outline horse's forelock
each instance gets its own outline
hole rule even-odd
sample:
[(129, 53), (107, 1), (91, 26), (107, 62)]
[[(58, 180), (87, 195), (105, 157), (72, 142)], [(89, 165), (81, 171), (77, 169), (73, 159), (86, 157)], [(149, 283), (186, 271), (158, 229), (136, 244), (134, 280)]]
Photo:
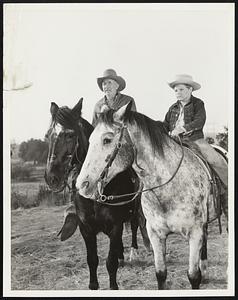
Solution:
[(61, 125), (62, 126), (69, 129), (75, 129), (78, 125), (78, 120), (76, 116), (72, 111), (71, 109), (66, 106), (64, 106), (59, 108), (55, 116), (54, 117), (55, 121)]
[(111, 109), (110, 110), (104, 111), (101, 113), (99, 115), (98, 119), (96, 121), (96, 125), (100, 123), (104, 123), (110, 126), (112, 126), (114, 124), (113, 115), (115, 112), (115, 110)]

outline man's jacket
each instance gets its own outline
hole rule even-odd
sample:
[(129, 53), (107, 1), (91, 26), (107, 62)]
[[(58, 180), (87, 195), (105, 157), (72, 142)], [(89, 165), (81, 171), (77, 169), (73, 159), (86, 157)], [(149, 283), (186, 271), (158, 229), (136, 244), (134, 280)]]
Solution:
[(93, 116), (92, 125), (95, 127), (96, 120), (98, 119), (100, 113), (106, 109), (106, 110), (111, 109), (117, 110), (123, 106), (127, 104), (131, 101), (132, 101), (132, 105), (131, 110), (136, 111), (136, 107), (134, 99), (131, 97), (130, 96), (119, 93), (118, 93), (112, 103), (109, 102), (106, 98), (106, 96), (105, 96), (97, 102), (94, 109)]

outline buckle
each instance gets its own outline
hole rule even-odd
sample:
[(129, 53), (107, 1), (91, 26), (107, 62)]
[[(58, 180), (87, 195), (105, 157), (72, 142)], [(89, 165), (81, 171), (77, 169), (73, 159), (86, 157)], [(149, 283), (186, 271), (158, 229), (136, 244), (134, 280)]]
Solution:
[(100, 198), (99, 196), (98, 202), (105, 202), (107, 200), (107, 196), (106, 196), (102, 194), (101, 196), (100, 194)]

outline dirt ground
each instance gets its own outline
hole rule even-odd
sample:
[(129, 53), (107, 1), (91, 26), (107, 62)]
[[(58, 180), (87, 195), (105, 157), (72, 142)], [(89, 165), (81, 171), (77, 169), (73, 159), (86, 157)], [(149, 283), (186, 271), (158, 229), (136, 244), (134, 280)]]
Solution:
[[(11, 214), (11, 278), (12, 290), (88, 290), (89, 273), (86, 260), (86, 250), (84, 242), (79, 230), (69, 239), (62, 243), (56, 235), (62, 225), (64, 206), (58, 207), (40, 207), (28, 209), (21, 209), (13, 210)], [(127, 227), (124, 231), (123, 238), (125, 250), (125, 266), (119, 269), (117, 279), (120, 290), (156, 290), (157, 286), (153, 258), (153, 253), (147, 251), (142, 242), (141, 236), (138, 230), (138, 242), (139, 248), (137, 261), (129, 262), (131, 234)], [(216, 220), (215, 222), (209, 225), (208, 240), (208, 255), (209, 281), (201, 285), (200, 289), (227, 289), (227, 282), (228, 236), (223, 225), (223, 232), (220, 236)], [(168, 272), (167, 281), (167, 289), (186, 290), (191, 288), (187, 277), (188, 259), (188, 242), (178, 235), (173, 234), (168, 237), (167, 244), (167, 256), (166, 254)], [(98, 252), (99, 258), (98, 277), (101, 290), (106, 290), (109, 288), (108, 276), (105, 263), (107, 255), (109, 240), (104, 234), (100, 233), (97, 238), (98, 242)]]

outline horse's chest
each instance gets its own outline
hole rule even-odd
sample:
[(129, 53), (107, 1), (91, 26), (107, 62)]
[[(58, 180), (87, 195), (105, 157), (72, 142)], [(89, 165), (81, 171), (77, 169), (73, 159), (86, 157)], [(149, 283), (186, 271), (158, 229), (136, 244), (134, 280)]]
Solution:
[(166, 220), (165, 216), (158, 203), (158, 202), (152, 200), (145, 197), (142, 197), (141, 199), (143, 214), (144, 212), (145, 217), (150, 224), (153, 224), (153, 227), (157, 227), (166, 229)]
[(151, 227), (158, 231), (165, 233), (174, 232), (181, 233), (185, 236), (187, 236), (189, 229), (194, 223), (194, 219), (201, 219), (202, 210), (201, 201), (196, 200), (191, 197), (187, 197), (182, 193), (176, 197), (169, 198), (168, 193), (161, 195), (156, 195), (151, 193), (146, 195), (148, 197), (142, 196), (142, 206), (143, 212), (147, 220)]

